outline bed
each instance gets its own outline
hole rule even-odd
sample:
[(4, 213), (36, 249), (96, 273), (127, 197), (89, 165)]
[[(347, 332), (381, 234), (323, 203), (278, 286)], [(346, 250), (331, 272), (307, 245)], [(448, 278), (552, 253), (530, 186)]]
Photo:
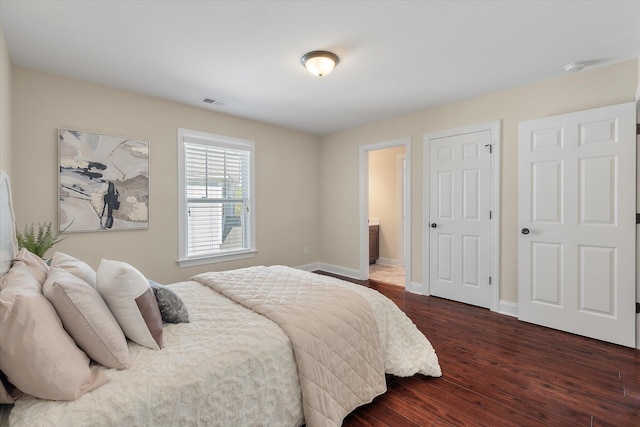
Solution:
[[(89, 368), (100, 384), (73, 400), (46, 400), (25, 393), (16, 398), (14, 404), (0, 406), (0, 425), (18, 426), (113, 425), (290, 426), (336, 426), (357, 406), (367, 403), (386, 390), (385, 373), (398, 376), (424, 375), (441, 376), (437, 357), (430, 343), (408, 318), (388, 299), (376, 291), (336, 279), (284, 266), (257, 266), (237, 270), (200, 274), (188, 281), (167, 285), (188, 309), (189, 323), (162, 324), (162, 349), (152, 349), (127, 339), (128, 369), (107, 368), (91, 360)], [(6, 273), (17, 252), (8, 178), (2, 171), (0, 187), (0, 268)]]

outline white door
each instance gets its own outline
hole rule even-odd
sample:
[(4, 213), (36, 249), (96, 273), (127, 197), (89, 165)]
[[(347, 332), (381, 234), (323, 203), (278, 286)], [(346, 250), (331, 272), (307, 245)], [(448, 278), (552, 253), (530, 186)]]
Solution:
[(429, 145), (429, 246), (429, 294), (487, 308), (491, 306), (490, 272), (491, 256), (490, 192), (491, 188), (490, 172), (491, 162), (490, 155), (491, 131), (485, 130), (431, 139)]
[(635, 238), (636, 178), (635, 103), (619, 105), (523, 122), (519, 126), (519, 176), (518, 315), (521, 320), (627, 346), (635, 346)]

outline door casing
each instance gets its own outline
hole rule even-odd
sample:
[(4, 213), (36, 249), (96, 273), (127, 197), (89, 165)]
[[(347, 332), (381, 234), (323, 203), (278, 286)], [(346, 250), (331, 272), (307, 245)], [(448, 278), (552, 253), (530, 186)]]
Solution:
[(359, 280), (368, 280), (369, 262), (369, 245), (368, 241), (369, 237), (368, 216), (369, 205), (368, 190), (369, 186), (368, 171), (368, 153), (372, 151), (400, 146), (404, 146), (405, 150), (406, 166), (406, 173), (407, 177), (405, 189), (405, 206), (406, 210), (405, 215), (406, 224), (404, 237), (405, 275), (405, 289), (410, 292), (419, 293), (414, 290), (411, 280), (411, 233), (409, 232), (411, 221), (411, 137), (405, 137), (403, 138), (359, 146), (359, 221), (360, 231), (359, 258), (360, 262), (359, 269)]

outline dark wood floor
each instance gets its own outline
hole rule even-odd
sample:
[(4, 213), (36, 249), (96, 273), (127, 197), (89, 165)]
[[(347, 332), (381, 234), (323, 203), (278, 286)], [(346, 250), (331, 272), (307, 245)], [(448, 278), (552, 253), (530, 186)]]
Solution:
[(518, 321), (514, 318), (452, 301), (406, 293), (401, 287), (366, 281), (360, 283), (378, 290), (390, 298), (408, 315), (434, 346), (443, 372), (442, 378), (431, 378), (418, 375), (408, 378), (390, 378), (387, 393), (355, 411), (345, 419), (344, 426), (533, 426), (640, 426), (640, 351), (598, 341)]

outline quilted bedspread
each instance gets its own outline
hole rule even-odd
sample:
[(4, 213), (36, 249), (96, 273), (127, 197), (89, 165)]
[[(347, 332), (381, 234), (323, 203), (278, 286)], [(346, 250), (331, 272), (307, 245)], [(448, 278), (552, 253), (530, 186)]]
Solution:
[(436, 355), (429, 343), (411, 322), (390, 300), (373, 290), (327, 277), (283, 266), (253, 267), (233, 271), (205, 273), (192, 278), (211, 287), (222, 294), (278, 323), (288, 335), (293, 346), (299, 373), (305, 419), (308, 426), (339, 426), (347, 414), (360, 405), (367, 403), (386, 390), (384, 372), (405, 376), (420, 372), (426, 375), (437, 376), (441, 375)]
[(321, 280), (315, 280), (316, 275), (281, 266), (255, 267), (219, 273), (206, 273), (192, 278), (211, 287), (222, 294), (278, 323), (289, 337), (293, 346), (299, 373), (305, 419), (308, 427), (340, 426), (345, 416), (358, 406), (372, 401), (374, 397), (386, 391), (383, 356), (377, 327), (371, 308), (361, 296), (349, 290)]

